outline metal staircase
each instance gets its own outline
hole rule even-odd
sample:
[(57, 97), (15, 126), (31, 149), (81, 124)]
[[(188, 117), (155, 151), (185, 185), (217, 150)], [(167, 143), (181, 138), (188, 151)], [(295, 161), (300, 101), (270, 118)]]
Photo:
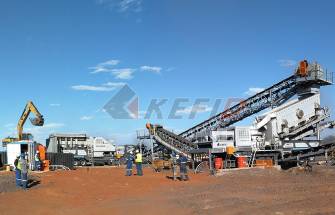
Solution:
[(254, 163), (256, 159), (257, 149), (254, 149), (252, 152), (250, 159), (249, 157), (248, 167), (253, 167), (254, 165)]

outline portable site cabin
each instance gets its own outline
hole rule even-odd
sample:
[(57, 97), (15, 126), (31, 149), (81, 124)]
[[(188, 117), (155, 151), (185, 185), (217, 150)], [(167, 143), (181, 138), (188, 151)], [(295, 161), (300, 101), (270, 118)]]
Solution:
[(23, 153), (28, 157), (25, 158), (27, 158), (30, 165), (29, 167), (31, 170), (34, 169), (34, 162), (30, 162), (34, 160), (34, 158), (38, 144), (36, 142), (28, 141), (18, 141), (20, 142), (15, 142), (7, 144), (7, 161), (8, 165), (12, 166), (13, 168), (15, 159)]

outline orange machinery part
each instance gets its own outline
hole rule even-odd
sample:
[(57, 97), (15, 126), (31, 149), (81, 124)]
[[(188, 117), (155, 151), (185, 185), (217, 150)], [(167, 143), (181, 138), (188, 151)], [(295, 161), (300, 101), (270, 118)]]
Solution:
[(305, 61), (302, 61), (299, 63), (298, 74), (299, 75), (302, 77), (306, 77), (307, 76), (307, 72), (308, 64), (307, 60), (303, 60)]
[(223, 163), (223, 159), (219, 157), (215, 158), (214, 159), (214, 165), (216, 170), (218, 170), (224, 167)]
[(43, 162), (46, 158), (46, 147), (44, 147), (44, 146), (39, 144), (37, 148), (37, 151), (38, 149), (40, 156), (40, 158)]
[(236, 158), (237, 162), (237, 168), (244, 168), (248, 167), (247, 157), (241, 156)]
[(39, 151), (41, 161), (43, 165), (43, 171), (48, 170), (50, 165), (50, 161), (48, 160), (46, 160), (46, 147), (40, 144), (37, 146), (37, 150)]

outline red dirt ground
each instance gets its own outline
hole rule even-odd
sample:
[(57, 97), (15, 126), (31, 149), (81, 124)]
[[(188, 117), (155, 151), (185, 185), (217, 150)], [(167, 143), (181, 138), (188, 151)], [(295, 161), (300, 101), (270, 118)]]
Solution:
[[(231, 172), (219, 177), (209, 176), (205, 174), (194, 175), (190, 173), (191, 181), (187, 182), (173, 181), (166, 178), (171, 173), (155, 173), (150, 169), (145, 169), (143, 177), (134, 176), (125, 178), (123, 169), (113, 168), (86, 168), (78, 170), (65, 172), (50, 172), (36, 175), (41, 179), (41, 184), (34, 187), (27, 191), (17, 190), (0, 194), (0, 214), (13, 214), (56, 215), (75, 214), (86, 215), (109, 214), (209, 214), (272, 214), (276, 215), (291, 214), (335, 214), (335, 169), (318, 168), (311, 173), (296, 171), (280, 171), (273, 169), (262, 169), (244, 170)], [(0, 178), (4, 176), (9, 173), (1, 173)]]

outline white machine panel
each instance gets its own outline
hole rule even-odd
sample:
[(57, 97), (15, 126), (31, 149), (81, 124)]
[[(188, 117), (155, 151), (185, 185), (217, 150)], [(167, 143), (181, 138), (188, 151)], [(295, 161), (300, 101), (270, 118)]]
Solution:
[(94, 148), (94, 152), (114, 152), (116, 151), (116, 147), (112, 144), (94, 144), (93, 146)]
[[(297, 126), (300, 122), (309, 120), (312, 116), (315, 116), (315, 106), (316, 104), (320, 105), (320, 94), (317, 94), (297, 102), (276, 112), (277, 123), (278, 133), (282, 133), (281, 126), (281, 125), (285, 120), (288, 124), (289, 129), (290, 127)], [(297, 115), (298, 111), (302, 111), (302, 115), (300, 119)]]
[(213, 149), (219, 149), (217, 148), (224, 149), (228, 146), (234, 146), (234, 130), (226, 130), (224, 131), (212, 131), (212, 137), (213, 141), (212, 146)]
[(252, 144), (251, 140), (251, 136), (250, 127), (236, 127), (235, 130), (235, 139), (236, 147), (240, 147), (251, 146)]

